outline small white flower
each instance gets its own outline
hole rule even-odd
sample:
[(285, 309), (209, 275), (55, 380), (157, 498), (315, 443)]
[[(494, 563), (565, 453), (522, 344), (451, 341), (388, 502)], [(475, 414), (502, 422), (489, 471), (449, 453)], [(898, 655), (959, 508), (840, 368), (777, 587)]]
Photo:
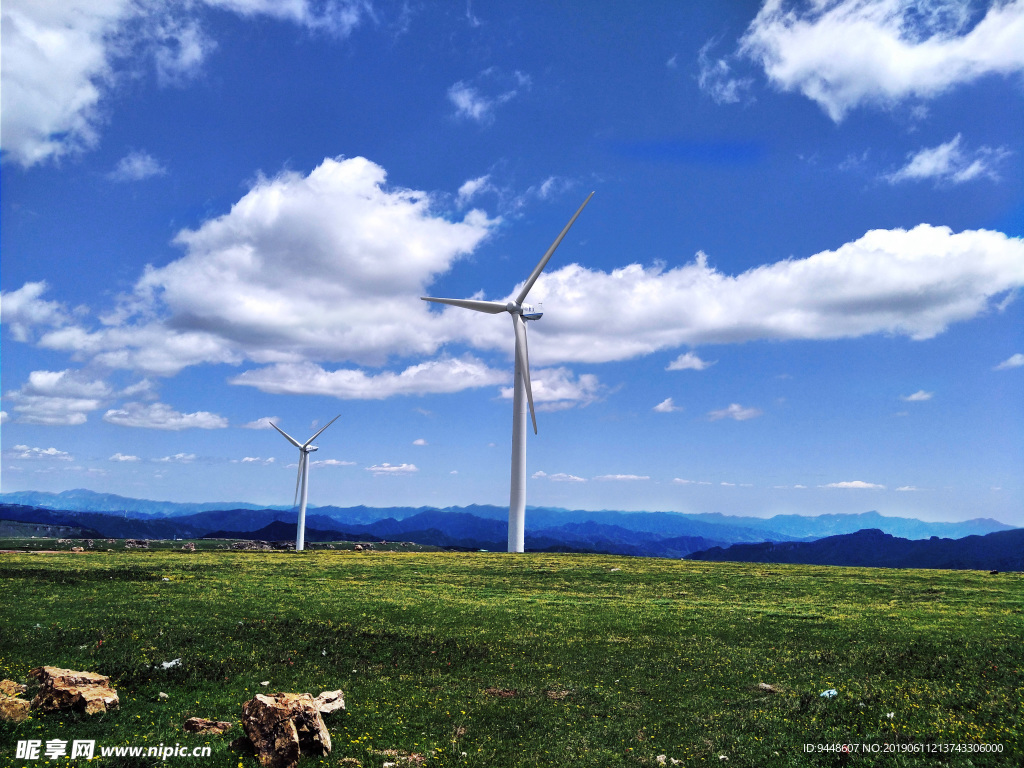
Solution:
[(895, 714), (895, 712), (888, 712), (885, 716), (889, 719), (893, 719)]

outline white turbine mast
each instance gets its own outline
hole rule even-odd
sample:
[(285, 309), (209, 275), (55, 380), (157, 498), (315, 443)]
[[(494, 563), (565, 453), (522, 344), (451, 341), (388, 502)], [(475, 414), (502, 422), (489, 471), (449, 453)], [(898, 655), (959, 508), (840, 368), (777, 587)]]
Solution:
[(309, 454), (319, 449), (311, 443), (341, 416), (339, 414), (304, 443), (300, 443), (278, 427), (273, 422), (269, 422), (271, 426), (287, 439), (292, 445), (299, 449), (300, 454), (295, 495), (293, 505), (298, 501), (301, 493), (301, 500), (299, 504), (297, 532), (296, 539), (296, 551), (304, 551), (305, 537), (305, 519), (308, 491), (308, 478)]
[(510, 500), (508, 530), (508, 552), (523, 553), (525, 546), (526, 452), (526, 413), (528, 408), (535, 434), (537, 430), (529, 368), (526, 321), (540, 319), (542, 313), (535, 311), (533, 307), (523, 303), (551, 257), (577, 218), (594, 195), (592, 191), (540, 260), (513, 301), (505, 303), (491, 301), (420, 297), (426, 301), (446, 304), (491, 314), (507, 312), (512, 316), (515, 339), (515, 356)]

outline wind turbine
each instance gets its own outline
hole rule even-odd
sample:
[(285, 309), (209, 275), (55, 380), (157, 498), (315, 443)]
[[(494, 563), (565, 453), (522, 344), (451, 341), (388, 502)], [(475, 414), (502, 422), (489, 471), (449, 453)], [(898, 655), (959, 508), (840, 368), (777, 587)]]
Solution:
[(507, 312), (512, 316), (515, 339), (515, 356), (510, 500), (508, 530), (508, 552), (524, 552), (526, 469), (526, 415), (528, 407), (535, 435), (537, 430), (529, 368), (526, 321), (540, 319), (542, 315), (531, 306), (522, 304), (554, 252), (593, 195), (592, 191), (552, 244), (529, 276), (515, 299), (506, 303), (491, 301), (422, 297), (422, 300), (451, 305), (491, 314)]
[(300, 453), (295, 496), (297, 501), (301, 491), (301, 500), (299, 508), (296, 542), (296, 551), (304, 551), (305, 527), (305, 515), (307, 503), (309, 454), (317, 450), (317, 446), (311, 445), (316, 438), (340, 417), (339, 414), (304, 443), (300, 443), (270, 421), (270, 425), (282, 435), (294, 446), (299, 449)]

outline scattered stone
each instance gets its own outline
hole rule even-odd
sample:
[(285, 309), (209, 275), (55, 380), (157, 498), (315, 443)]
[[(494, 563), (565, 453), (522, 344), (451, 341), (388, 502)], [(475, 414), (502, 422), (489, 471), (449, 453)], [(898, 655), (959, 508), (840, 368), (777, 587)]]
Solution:
[(354, 547), (354, 551), (363, 551), (363, 546), (357, 543)]
[(15, 696), (18, 694), (23, 693), (27, 690), (27, 686), (8, 679), (0, 680), (0, 694), (11, 696)]
[(361, 768), (362, 764), (357, 758), (350, 757), (346, 757), (339, 760), (339, 765), (345, 768)]
[(322, 692), (313, 700), (314, 704), (321, 714), (327, 714), (332, 713), (338, 710), (345, 710), (345, 703), (341, 689), (336, 691)]
[(832, 698), (837, 697), (838, 693), (836, 689), (829, 689), (820, 693), (819, 696), (823, 698)]
[(234, 550), (255, 551), (269, 551), (273, 549), (269, 542), (253, 540), (254, 541), (245, 541), (235, 542), (231, 544), (230, 548)]
[(164, 582), (169, 582), (170, 580), (171, 579), (167, 577), (163, 577), (162, 580)]
[(72, 553), (73, 552), (83, 552), (85, 551), (83, 547), (79, 546), (76, 546), (71, 548)]
[(192, 542), (188, 542), (183, 544), (181, 548), (182, 551), (187, 551), (192, 552), (196, 551), (196, 545)]
[(232, 723), (227, 721), (216, 721), (208, 719), (196, 717), (191, 717), (184, 722), (184, 729), (186, 732), (203, 734), (210, 733), (218, 735), (222, 734), (232, 727)]
[(126, 549), (135, 548), (149, 549), (149, 540), (133, 539), (126, 539), (124, 546)]
[(118, 693), (111, 687), (109, 677), (95, 673), (75, 671), (48, 666), (44, 666), (30, 670), (29, 675), (40, 681), (40, 688), (30, 707), (46, 712), (67, 709), (72, 709), (89, 714), (104, 712), (119, 705)]
[(553, 689), (545, 691), (547, 698), (554, 700), (563, 700), (569, 695), (570, 691), (563, 689)]
[(161, 700), (169, 700), (169, 697), (170, 698), (168, 694), (164, 692), (159, 692), (158, 697)]
[(616, 567), (611, 569), (610, 568), (610, 572), (617, 572), (621, 570), (621, 568)]
[(780, 693), (782, 692), (780, 688), (774, 685), (762, 682), (757, 684), (757, 689), (763, 691), (770, 693)]
[[(272, 696), (259, 694), (243, 704), (242, 724), (246, 734), (253, 744), (260, 762), (266, 768), (294, 768), (303, 753), (325, 756), (331, 753), (331, 739), (322, 718), (318, 703), (310, 694), (278, 693)], [(333, 702), (321, 701), (327, 705)]]
[(5, 694), (0, 694), (0, 721), (8, 721), (16, 723), (22, 722), (29, 717), (30, 707), (30, 701)]
[(95, 544), (93, 539), (87, 539), (85, 543), (87, 548), (94, 548)]
[(182, 660), (179, 656), (179, 658), (164, 662), (156, 666), (158, 666), (164, 669), (169, 669), (181, 666), (182, 664)]
[(270, 681), (262, 681), (258, 684), (265, 687), (270, 685)]

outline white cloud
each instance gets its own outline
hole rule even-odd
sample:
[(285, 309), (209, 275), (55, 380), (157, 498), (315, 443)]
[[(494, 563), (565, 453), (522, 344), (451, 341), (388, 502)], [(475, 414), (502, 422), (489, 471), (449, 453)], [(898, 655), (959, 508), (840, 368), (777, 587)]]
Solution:
[(160, 463), (180, 463), (185, 464), (192, 463), (196, 458), (195, 454), (180, 453), (156, 459), (153, 461)]
[(688, 352), (679, 356), (668, 365), (666, 370), (695, 370), (699, 371), (704, 370), (715, 364), (716, 361), (708, 362), (701, 359), (694, 353)]
[(424, 439), (421, 438), (414, 440), (412, 444), (415, 446), (428, 446), (428, 442)]
[(683, 407), (674, 405), (673, 398), (669, 397), (653, 407), (653, 411), (661, 413), (667, 413), (676, 412), (684, 410)]
[(592, 478), (596, 481), (642, 481), (649, 480), (650, 476), (642, 476), (631, 474), (611, 474), (598, 476)]
[(169, 405), (162, 403), (145, 404), (133, 402), (125, 404), (123, 408), (108, 410), (103, 417), (104, 421), (123, 426), (177, 431), (191, 428), (214, 429), (228, 427), (227, 419), (213, 413), (202, 411), (186, 414), (175, 411)]
[[(732, 343), (762, 339), (838, 339), (885, 333), (926, 340), (942, 332), (952, 323), (970, 319), (990, 309), (994, 300), (1024, 285), (1024, 240), (981, 229), (954, 234), (949, 228), (921, 224), (911, 230), (872, 230), (856, 241), (803, 259), (791, 259), (754, 268), (734, 277), (710, 268), (703, 253), (694, 262), (670, 269), (632, 264), (606, 273), (573, 264), (541, 276), (530, 295), (534, 301), (545, 301), (546, 315), (531, 331), (531, 360), (541, 364), (553, 362), (603, 362), (626, 359), (685, 344)], [(462, 324), (476, 346), (508, 347), (507, 329), (486, 321)], [(465, 312), (453, 307), (445, 313)]]
[(1024, 354), (1016, 353), (1010, 357), (993, 368), (993, 370), (1005, 370), (1024, 366)]
[(75, 370), (49, 371), (31, 371), (28, 381), (19, 390), (7, 393), (5, 399), (14, 403), (12, 410), (16, 412), (18, 422), (42, 425), (79, 425), (86, 422), (87, 414), (100, 408), (113, 393), (105, 382), (88, 378), (80, 372)]
[(995, 168), (996, 164), (1010, 154), (1005, 148), (995, 149), (984, 146), (972, 152), (961, 150), (961, 135), (957, 134), (953, 139), (936, 147), (923, 149), (909, 155), (907, 162), (902, 168), (884, 177), (893, 184), (903, 181), (933, 179), (937, 181), (958, 184), (985, 176), (995, 181), (999, 178)]
[[(554, 411), (567, 409), (577, 406), (584, 407), (600, 399), (605, 389), (594, 374), (581, 374), (574, 378), (573, 372), (566, 368), (535, 369), (531, 368), (531, 386), (536, 411)], [(514, 386), (501, 388), (501, 398), (512, 399), (514, 395)]]
[(6, 458), (19, 459), (41, 459), (67, 461), (74, 461), (74, 457), (67, 452), (51, 447), (46, 449), (20, 444), (13, 446), (12, 451), (5, 452)]
[(269, 430), (273, 429), (272, 424), (276, 424), (280, 421), (279, 417), (274, 416), (272, 417), (263, 417), (254, 421), (252, 421), (240, 426), (246, 429)]
[(933, 397), (934, 393), (921, 390), (907, 396), (901, 396), (900, 399), (906, 402), (923, 402), (931, 400)]
[(896, 491), (901, 492), (912, 492), (922, 490), (912, 485), (907, 486), (902, 486), (895, 489)]
[(157, 160), (147, 153), (142, 151), (133, 151), (121, 159), (113, 171), (108, 174), (108, 178), (117, 182), (127, 182), (143, 180), (151, 177), (164, 175), (168, 172)]
[(137, 462), (141, 460), (140, 457), (133, 455), (127, 455), (117, 452), (109, 458), (110, 461), (121, 462)]
[(91, 332), (75, 325), (50, 332), (40, 342), (43, 346), (91, 357), (110, 367), (133, 368), (159, 375), (172, 375), (185, 366), (206, 362), (237, 364), (248, 358), (259, 363), (296, 363), (309, 358), (380, 365), (392, 354), (431, 354), (450, 332), (446, 327), (454, 321), (432, 314), (419, 298), (429, 283), (461, 256), (470, 253), (498, 223), (474, 209), (459, 223), (433, 215), (428, 194), (404, 189), (385, 189), (385, 170), (362, 158), (345, 160), (327, 159), (307, 176), (291, 173), (259, 181), (227, 214), (207, 221), (196, 230), (183, 230), (175, 240), (188, 251), (185, 256), (161, 268), (148, 267), (130, 295), (104, 319), (106, 326)]
[(396, 476), (407, 475), (419, 471), (415, 465), (406, 463), (395, 465), (385, 462), (380, 464), (366, 467), (366, 471), (372, 472), (375, 476)]
[[(0, 118), (4, 153), (24, 167), (92, 148), (99, 140), (99, 129), (105, 118), (103, 101), (125, 73), (138, 69), (140, 57), (152, 57), (160, 83), (173, 83), (195, 75), (215, 43), (206, 36), (197, 19), (187, 16), (198, 12), (194, 3), (135, 2), (131, 0), (63, 0), (54, 3), (35, 0), (5, 0), (2, 7), (2, 61), (0, 67), (4, 105)], [(268, 16), (344, 37), (371, 11), (365, 2), (332, 2), (324, 4), (303, 0), (203, 0), (205, 5), (214, 6), (246, 16)]]
[(265, 392), (276, 394), (315, 394), (332, 396), (344, 399), (382, 399), (396, 395), (458, 392), (465, 389), (497, 384), (510, 378), (508, 373), (492, 369), (474, 357), (468, 355), (461, 358), (443, 358), (411, 366), (399, 373), (387, 372), (370, 374), (358, 369), (344, 369), (328, 371), (313, 363), (284, 363), (262, 369), (247, 371), (230, 380), (234, 384), (253, 386)]
[(9, 419), (9, 414), (5, 411), (0, 410), (0, 424), (6, 423)]
[(27, 342), (32, 339), (32, 330), (37, 326), (58, 327), (70, 322), (70, 317), (61, 303), (39, 299), (49, 286), (43, 281), (25, 283), (19, 290), (0, 293), (0, 319), (16, 341)]
[(741, 421), (748, 420), (756, 417), (762, 415), (762, 411), (753, 407), (745, 408), (738, 404), (734, 403), (725, 408), (720, 410), (711, 411), (708, 415), (711, 420), (719, 420), (725, 418)]
[(733, 74), (733, 67), (730, 61), (736, 58), (732, 56), (712, 60), (709, 55), (710, 49), (716, 45), (718, 40), (714, 39), (703, 45), (698, 54), (698, 87), (706, 93), (718, 104), (739, 102), (745, 92), (749, 90), (753, 80), (749, 78), (738, 77)]
[(506, 103), (517, 96), (524, 89), (529, 89), (531, 80), (529, 76), (517, 71), (510, 76), (505, 75), (492, 66), (478, 75), (472, 82), (460, 81), (452, 85), (448, 90), (448, 99), (456, 107), (456, 115), (485, 125), (493, 122), (495, 108)]
[(767, 0), (740, 42), (739, 52), (760, 64), (771, 82), (782, 91), (799, 91), (819, 104), (836, 123), (850, 110), (863, 104), (891, 105), (911, 98), (926, 99), (988, 75), (1010, 75), (1024, 71), (1024, 0), (992, 3), (981, 20), (969, 29), (970, 5), (959, 2), (905, 2), (901, 0), (817, 0), (799, 5), (785, 0)]
[(885, 485), (874, 484), (858, 480), (856, 481), (847, 481), (832, 483), (822, 486), (825, 488), (851, 489), (884, 489)]
[(457, 194), (457, 202), (460, 207), (464, 207), (475, 197), (485, 191), (494, 189), (490, 182), (490, 174), (468, 180), (461, 185)]
[(548, 474), (542, 471), (536, 471), (531, 477), (534, 479), (546, 479), (555, 482), (586, 482), (585, 478), (563, 473)]
[(311, 466), (337, 467), (354, 466), (356, 462), (332, 459), (326, 459), (324, 460), (311, 461)]

